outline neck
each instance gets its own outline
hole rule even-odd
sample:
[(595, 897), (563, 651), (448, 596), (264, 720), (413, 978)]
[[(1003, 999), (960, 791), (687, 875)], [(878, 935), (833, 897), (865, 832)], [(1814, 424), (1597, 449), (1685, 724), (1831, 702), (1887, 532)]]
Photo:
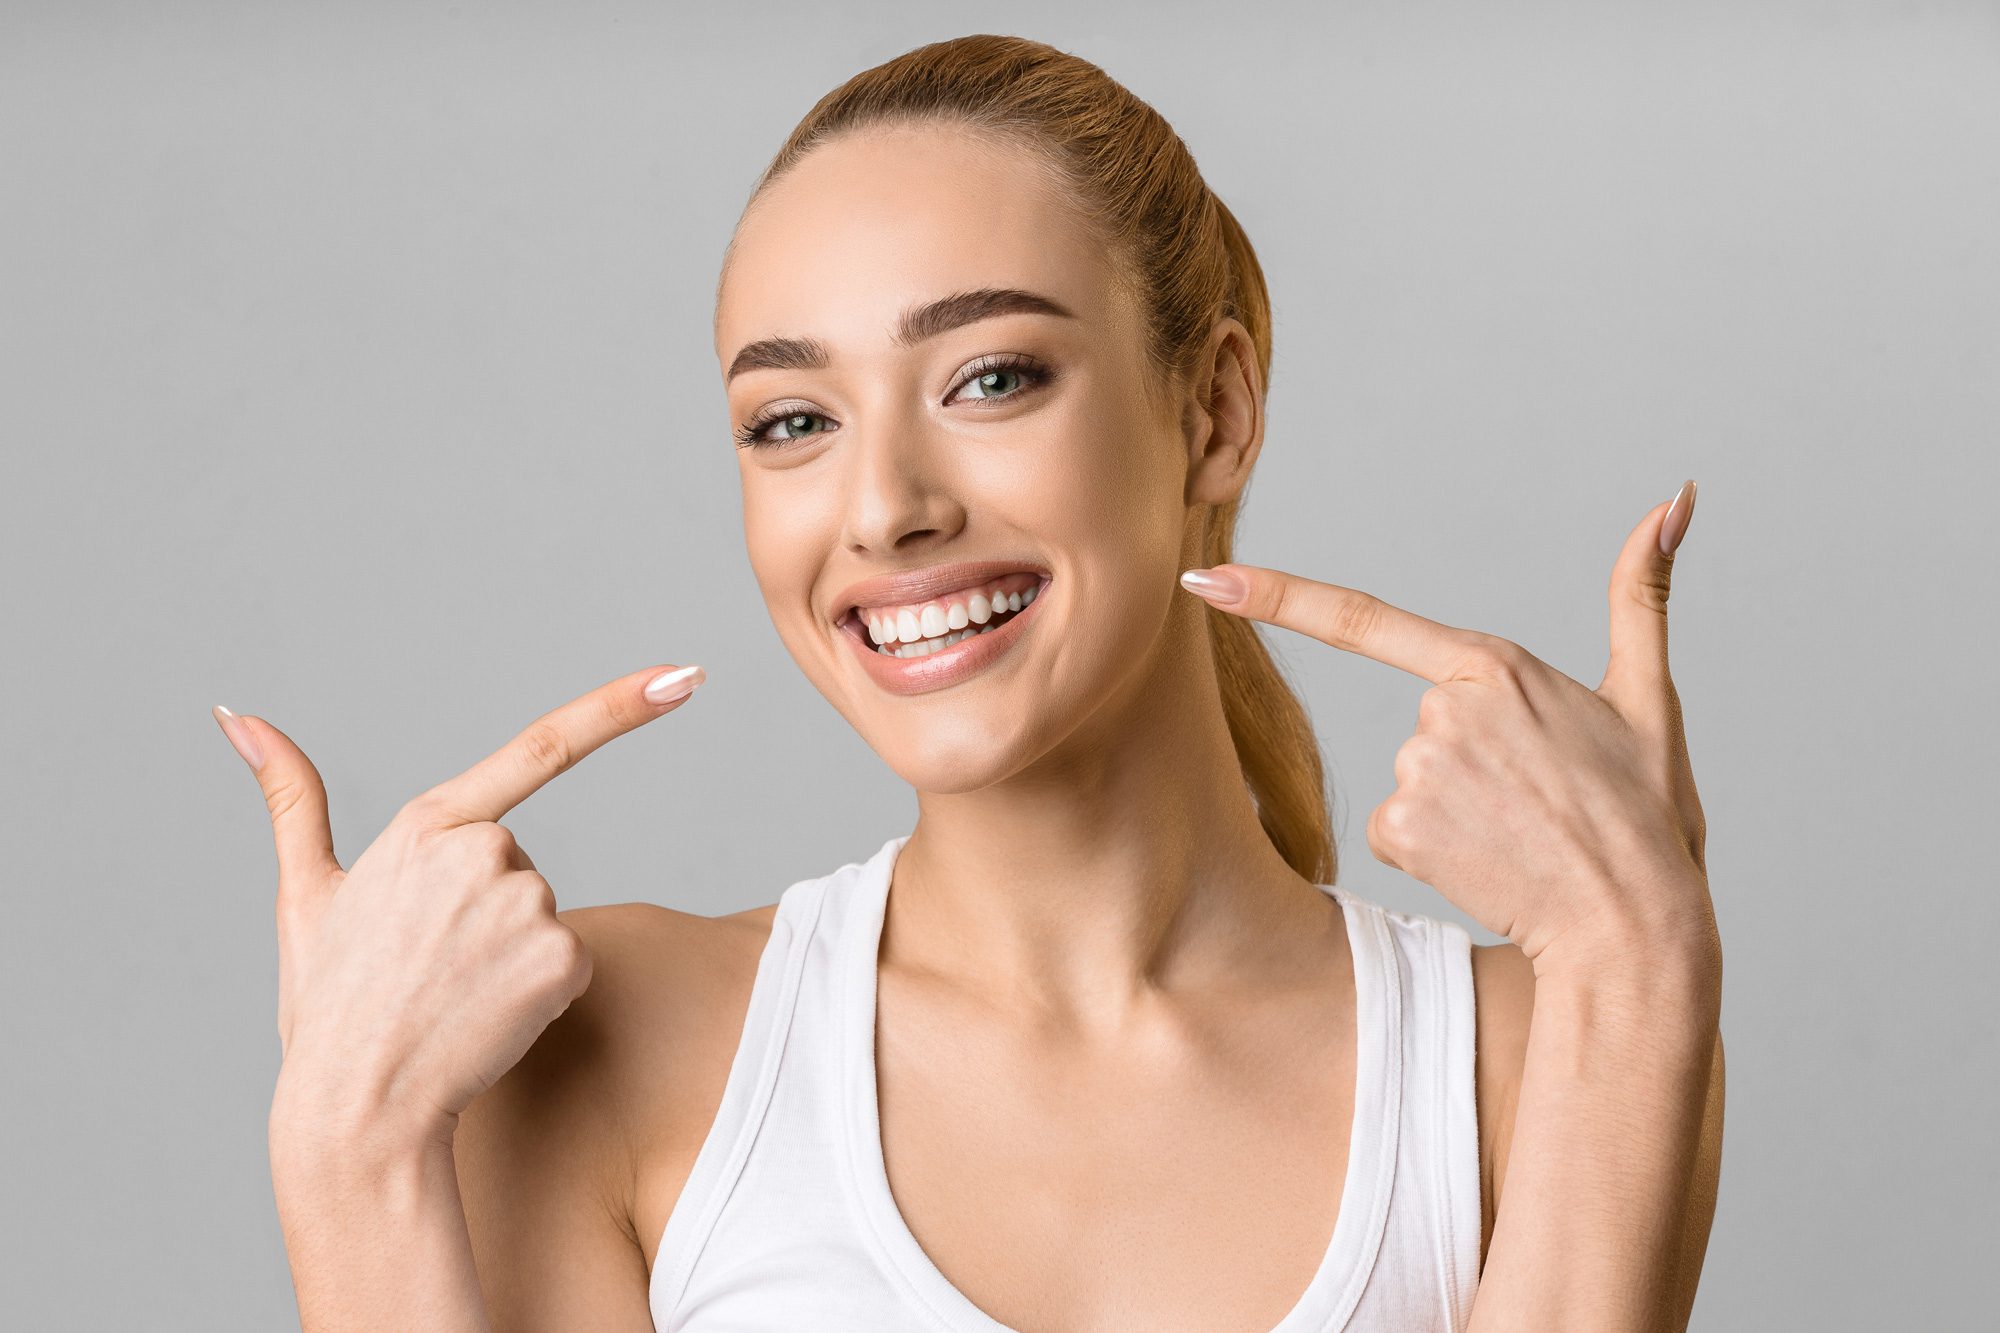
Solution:
[(1059, 747), (1016, 776), (974, 792), (920, 795), (918, 824), (897, 858), (882, 943), (883, 964), (930, 974), (977, 991), (1114, 1024), (1149, 992), (1285, 973), (1286, 941), (1320, 940), (1334, 910), (1323, 894), (1289, 867), (1261, 828), (1227, 729), (1202, 616), (1206, 610), (1188, 598), (1151, 664)]

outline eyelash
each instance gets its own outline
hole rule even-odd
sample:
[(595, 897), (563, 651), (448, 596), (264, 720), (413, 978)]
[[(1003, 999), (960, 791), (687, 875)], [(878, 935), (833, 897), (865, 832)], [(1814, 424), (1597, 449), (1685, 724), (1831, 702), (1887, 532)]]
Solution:
[[(982, 401), (1011, 401), (1045, 386), (1055, 378), (1055, 372), (1032, 357), (1017, 353), (1001, 353), (981, 357), (965, 369), (965, 373), (953, 384), (949, 394), (954, 395), (974, 380), (999, 371), (1015, 371), (1023, 376), (1025, 384), (1010, 393), (990, 396)], [(776, 423), (796, 416), (823, 417), (821, 413), (783, 410), (779, 408), (761, 413), (733, 433), (740, 448), (763, 448), (781, 446), (795, 441), (762, 439), (762, 433)], [(813, 431), (814, 436), (826, 431)]]

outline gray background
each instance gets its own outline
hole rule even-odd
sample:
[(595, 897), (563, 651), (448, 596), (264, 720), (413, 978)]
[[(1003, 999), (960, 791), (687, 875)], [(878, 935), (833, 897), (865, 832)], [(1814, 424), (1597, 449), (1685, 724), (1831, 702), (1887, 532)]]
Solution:
[[(1185, 5), (831, 6), (0, 4), (0, 541), (5, 541), (4, 876), (4, 1255), (10, 1322), (22, 1327), (277, 1328), (296, 1321), (263, 1151), (275, 1067), (271, 843), (255, 784), (208, 716), (215, 701), (268, 717), (300, 740), (327, 775), (343, 859), (357, 855), (404, 799), (480, 757), (545, 708), (652, 661), (701, 661), (711, 679), (689, 708), (595, 755), (508, 820), (568, 906), (643, 898), (706, 913), (757, 905), (908, 830), (915, 802), (801, 678), (771, 629), (742, 551), (738, 485), (708, 321), (719, 252), (752, 179), (801, 112), (847, 75), (926, 40), (985, 29), (1034, 35), (1098, 61), (1171, 118), (1258, 245), (1276, 297), (1276, 360), (1268, 442), (1244, 521), (1241, 557), (1360, 587), (1435, 618), (1505, 634), (1591, 685), (1604, 668), (1607, 572), (1629, 527), (1691, 475), (1703, 489), (1675, 582), (1673, 652), (1711, 832), (1712, 881), (1725, 943), (1729, 1100), (1725, 1179), (1695, 1325), (1700, 1329), (1987, 1327), (1996, 1226), (1991, 513), (2000, 382), (2000, 9), (1978, 3), (1538, 4)], [(1363, 836), (1423, 682), (1282, 633), (1338, 783), (1345, 885), (1393, 906), (1465, 920), (1433, 891), (1372, 860)]]

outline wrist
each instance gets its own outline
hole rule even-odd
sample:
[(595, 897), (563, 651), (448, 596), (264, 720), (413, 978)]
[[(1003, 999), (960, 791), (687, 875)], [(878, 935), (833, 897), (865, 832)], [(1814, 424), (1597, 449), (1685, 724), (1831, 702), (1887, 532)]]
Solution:
[(1601, 1023), (1614, 1023), (1658, 1037), (1678, 1031), (1701, 1045), (1719, 1028), (1722, 990), (1722, 960), (1719, 939), (1712, 927), (1706, 931), (1696, 929), (1573, 935), (1544, 949), (1534, 960), (1537, 1010), (1563, 1008), (1595, 1014)]
[(395, 1080), (362, 1078), (350, 1070), (322, 1073), (305, 1060), (288, 1059), (280, 1070), (271, 1105), (268, 1128), (270, 1153), (274, 1174), (311, 1177), (329, 1170), (374, 1171), (400, 1163), (420, 1161), (439, 1153), (450, 1154), (458, 1118), (395, 1095)]
[(1560, 930), (1531, 956), (1538, 981), (1553, 980), (1596, 986), (1638, 985), (1721, 988), (1722, 952), (1719, 930), (1705, 878), (1663, 889), (1652, 886), (1622, 889), (1607, 895), (1613, 906)]

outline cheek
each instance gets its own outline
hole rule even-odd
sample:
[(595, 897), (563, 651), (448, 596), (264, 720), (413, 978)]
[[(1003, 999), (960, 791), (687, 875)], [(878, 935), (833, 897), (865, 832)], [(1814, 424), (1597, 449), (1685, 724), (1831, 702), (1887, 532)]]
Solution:
[(820, 573), (825, 546), (818, 540), (810, 493), (784, 484), (788, 477), (767, 475), (744, 477), (743, 516), (746, 552), (771, 622), (794, 659), (810, 671), (813, 620), (812, 593)]
[(758, 579), (767, 596), (777, 601), (789, 590), (795, 596), (809, 590), (819, 564), (822, 537), (827, 524), (838, 526), (838, 515), (826, 512), (825, 487), (816, 488), (804, 481), (804, 470), (770, 473), (745, 464), (742, 481), (743, 522), (747, 552)]
[(1175, 549), (1182, 523), (1180, 456), (1172, 435), (1146, 412), (1143, 400), (1133, 391), (1108, 387), (1079, 398), (1074, 409), (1047, 423), (1031, 449), (1021, 451), (1010, 462), (1009, 484), (1020, 498), (1018, 509), (1035, 529), (1081, 552), (1111, 546), (1133, 558), (1159, 549), (1162, 540)]
[(1058, 693), (1071, 688), (1089, 695), (1143, 660), (1160, 635), (1176, 593), (1185, 532), (1184, 479), (1175, 440), (1165, 427), (1137, 411), (1117, 409), (1078, 413), (1045, 438), (1046, 449), (1018, 479), (1022, 487), (1010, 509), (1018, 522), (1050, 556), (1067, 586), (1055, 593), (1067, 621), (1061, 640), (1046, 648), (1049, 687)]

